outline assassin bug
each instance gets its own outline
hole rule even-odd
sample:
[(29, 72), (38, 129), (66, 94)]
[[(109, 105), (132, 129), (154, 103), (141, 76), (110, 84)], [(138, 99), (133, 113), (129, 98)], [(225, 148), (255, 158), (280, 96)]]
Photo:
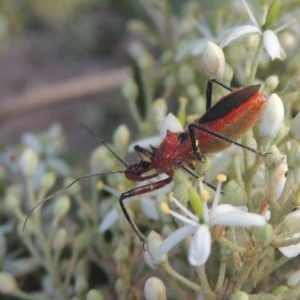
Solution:
[[(195, 162), (198, 161), (203, 162), (206, 154), (220, 151), (234, 144), (253, 152), (261, 156), (265, 155), (236, 141), (251, 127), (258, 117), (262, 107), (266, 104), (266, 99), (259, 91), (260, 85), (254, 85), (247, 87), (234, 90), (218, 81), (214, 79), (208, 81), (206, 91), (206, 112), (204, 115), (188, 125), (186, 130), (182, 132), (175, 132), (167, 131), (166, 136), (157, 148), (150, 146), (150, 149), (143, 148), (137, 145), (133, 149), (142, 157), (139, 162), (128, 166), (104, 141), (100, 142), (127, 168), (123, 171), (115, 171), (99, 174), (91, 174), (79, 177), (59, 192), (68, 188), (81, 179), (99, 175), (103, 175), (115, 173), (124, 173), (127, 179), (134, 181), (144, 181), (156, 178), (159, 174), (166, 174), (166, 178), (134, 188), (121, 194), (119, 201), (123, 214), (134, 231), (142, 242), (145, 243), (146, 239), (130, 216), (125, 205), (125, 199), (136, 196), (159, 189), (170, 183), (173, 179), (174, 172), (178, 169), (182, 169), (191, 175), (197, 178), (197, 176), (194, 172)], [(230, 93), (221, 98), (214, 106), (211, 106), (212, 98), (212, 88), (214, 83), (230, 91)], [(24, 224), (24, 227), (29, 216), (40, 203), (30, 211)], [(44, 199), (43, 203), (53, 197), (57, 192)]]

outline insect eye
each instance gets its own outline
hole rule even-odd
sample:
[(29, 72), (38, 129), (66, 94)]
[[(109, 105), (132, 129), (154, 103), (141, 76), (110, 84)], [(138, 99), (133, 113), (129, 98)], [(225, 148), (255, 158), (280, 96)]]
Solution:
[(140, 164), (141, 167), (144, 168), (148, 168), (150, 164), (150, 162), (146, 161), (141, 161)]

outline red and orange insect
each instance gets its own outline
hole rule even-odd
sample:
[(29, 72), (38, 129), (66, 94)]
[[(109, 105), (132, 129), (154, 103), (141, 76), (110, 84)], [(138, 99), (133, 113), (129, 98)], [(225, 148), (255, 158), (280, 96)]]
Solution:
[[(203, 116), (190, 123), (185, 131), (180, 133), (168, 131), (164, 139), (158, 148), (151, 147), (151, 150), (139, 146), (135, 146), (135, 151), (147, 159), (131, 165), (125, 170), (125, 176), (132, 181), (145, 181), (156, 177), (161, 174), (166, 174), (168, 177), (162, 180), (142, 186), (134, 188), (121, 194), (119, 201), (124, 214), (131, 226), (142, 242), (145, 242), (145, 238), (136, 225), (130, 217), (124, 203), (125, 199), (130, 197), (140, 195), (161, 188), (171, 182), (176, 169), (181, 169), (193, 175), (194, 163), (205, 159), (204, 155), (210, 153), (218, 152), (228, 147), (232, 144), (238, 145), (259, 155), (263, 155), (255, 150), (246, 146), (236, 142), (253, 124), (257, 119), (262, 108), (266, 104), (266, 99), (259, 91), (260, 85), (254, 85), (247, 87), (234, 90), (215, 80), (209, 80), (207, 86), (206, 97), (207, 102), (206, 106), (207, 110)], [(212, 86), (214, 82), (229, 90), (229, 94), (221, 98), (215, 105), (211, 107)], [(155, 174), (147, 175), (151, 170)]]
[[(37, 206), (48, 200), (58, 193), (68, 188), (81, 179), (99, 175), (105, 175), (115, 173), (124, 173), (127, 179), (134, 181), (144, 181), (155, 178), (159, 175), (163, 174), (167, 175), (167, 178), (143, 185), (132, 189), (121, 194), (119, 201), (122, 210), (127, 220), (142, 242), (144, 243), (146, 239), (130, 216), (127, 210), (124, 202), (127, 198), (143, 194), (163, 187), (172, 181), (175, 170), (181, 169), (194, 176), (198, 177), (194, 172), (195, 162), (205, 160), (205, 154), (217, 152), (226, 148), (233, 144), (237, 145), (262, 156), (262, 154), (247, 146), (236, 142), (254, 123), (258, 117), (263, 107), (266, 103), (266, 99), (259, 91), (260, 85), (254, 85), (247, 87), (234, 90), (221, 83), (216, 80), (209, 80), (207, 85), (206, 94), (206, 112), (204, 115), (188, 125), (186, 130), (181, 133), (168, 131), (160, 145), (156, 148), (150, 146), (150, 149), (143, 148), (137, 145), (133, 148), (142, 158), (139, 162), (128, 166), (103, 140), (102, 142), (117, 158), (127, 168), (123, 171), (116, 171), (99, 174), (91, 174), (79, 177), (71, 183), (65, 188), (51, 195), (38, 204), (30, 211), (24, 224), (24, 227), (30, 215)], [(218, 84), (226, 89), (230, 91), (230, 93), (221, 98), (215, 105), (211, 107), (212, 87), (214, 83)]]

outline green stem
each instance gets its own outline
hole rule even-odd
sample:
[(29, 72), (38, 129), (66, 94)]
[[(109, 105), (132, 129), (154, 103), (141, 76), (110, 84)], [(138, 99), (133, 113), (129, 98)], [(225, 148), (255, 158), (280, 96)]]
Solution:
[(197, 273), (200, 279), (201, 286), (203, 290), (203, 292), (202, 292), (205, 298), (206, 299), (213, 300), (211, 299), (216, 299), (216, 296), (212, 290), (209, 284), (207, 276), (205, 269), (205, 267), (204, 265), (197, 268)]
[(260, 56), (262, 52), (263, 48), (263, 41), (262, 37), (260, 37), (258, 45), (251, 64), (250, 65), (250, 69), (248, 75), (246, 79), (246, 84), (249, 85), (253, 83), (256, 75), (259, 63)]
[(194, 291), (198, 293), (203, 293), (203, 291), (202, 287), (193, 282), (192, 282), (185, 277), (176, 272), (168, 262), (167, 262), (162, 265), (162, 269), (169, 275), (185, 286)]

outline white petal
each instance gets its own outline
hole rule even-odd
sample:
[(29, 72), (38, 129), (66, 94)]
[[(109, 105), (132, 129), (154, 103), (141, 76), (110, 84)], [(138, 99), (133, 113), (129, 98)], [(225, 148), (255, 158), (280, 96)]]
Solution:
[(117, 221), (119, 216), (118, 211), (115, 207), (113, 209), (108, 212), (102, 221), (99, 227), (99, 231), (101, 232), (105, 232), (107, 230)]
[(157, 255), (160, 256), (161, 256), (166, 253), (173, 248), (176, 244), (180, 243), (183, 239), (192, 234), (196, 231), (197, 227), (192, 225), (189, 225), (182, 227), (175, 231), (164, 240), (161, 245), (157, 251)]
[(183, 129), (182, 125), (178, 119), (174, 114), (170, 113), (164, 118), (160, 127), (160, 135), (161, 139), (164, 139), (167, 133), (167, 130), (169, 130), (173, 132), (182, 132), (183, 130)]
[(246, 1), (244, 0), (243, 1), (243, 3), (251, 20), (254, 26), (255, 25), (257, 27), (259, 27), (258, 23), (253, 14)]
[(233, 206), (226, 204), (222, 205), (220, 205), (215, 209), (211, 212), (210, 219), (210, 224), (214, 225), (237, 226), (245, 227), (256, 226), (262, 226), (266, 224), (266, 221), (264, 217), (260, 215), (252, 213), (245, 212), (242, 210), (238, 209)]
[(138, 145), (143, 148), (149, 148), (150, 144), (151, 145), (154, 147), (158, 147), (160, 145), (161, 141), (161, 140), (160, 136), (151, 136), (153, 137), (144, 138), (146, 139), (139, 140), (130, 144), (129, 144), (128, 148), (128, 152), (132, 153), (133, 151), (134, 153), (134, 146)]
[(263, 38), (264, 46), (268, 54), (271, 58), (273, 60), (277, 58), (282, 60), (283, 59), (285, 58), (284, 50), (282, 48), (279, 41), (277, 35), (273, 32), (275, 31), (267, 30), (263, 33)]
[(210, 254), (211, 250), (211, 236), (208, 225), (200, 225), (197, 230), (193, 236), (189, 250), (188, 258), (189, 262), (192, 266), (200, 266), (204, 264), (207, 260)]
[(297, 244), (288, 246), (279, 248), (279, 251), (285, 256), (289, 258), (295, 257), (299, 255), (300, 253), (300, 243)]
[(223, 33), (222, 36), (224, 36), (224, 38), (220, 40), (220, 47), (222, 48), (224, 47), (233, 41), (241, 37), (242, 36), (250, 34), (259, 33), (261, 34), (261, 32), (259, 28), (255, 26), (251, 25), (244, 25), (232, 29)]

